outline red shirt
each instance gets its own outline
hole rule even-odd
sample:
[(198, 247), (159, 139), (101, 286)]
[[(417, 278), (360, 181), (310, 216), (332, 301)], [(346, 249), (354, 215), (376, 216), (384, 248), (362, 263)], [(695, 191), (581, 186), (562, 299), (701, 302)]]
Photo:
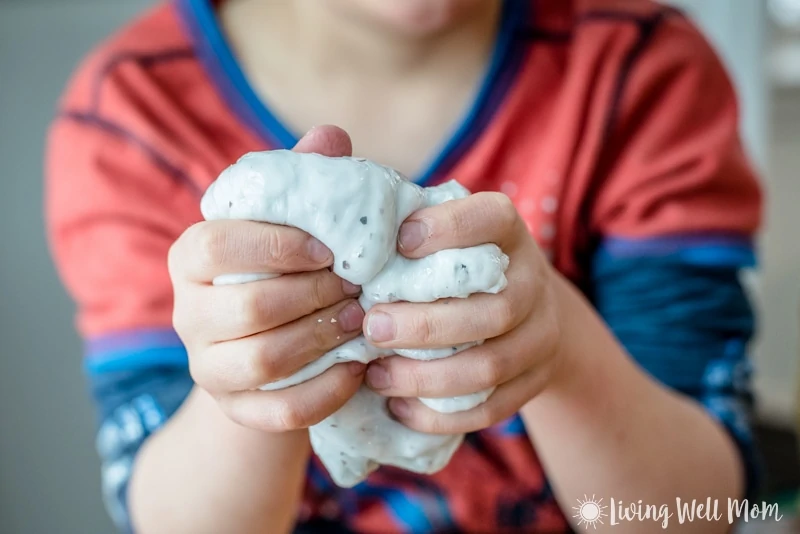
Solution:
[[(760, 220), (760, 194), (737, 134), (737, 109), (733, 89), (716, 55), (695, 28), (680, 13), (647, 1), (601, 0), (508, 0), (494, 55), (479, 95), (437, 161), (417, 181), (428, 185), (455, 178), (472, 191), (497, 190), (511, 197), (534, 237), (560, 271), (584, 286), (591, 253), (600, 240), (626, 247), (652, 246), (660, 240), (692, 236), (710, 246), (722, 238), (747, 241)], [(201, 220), (199, 197), (220, 172), (245, 152), (290, 147), (296, 139), (254, 95), (216, 23), (213, 6), (204, 0), (183, 0), (156, 8), (103, 44), (85, 61), (69, 85), (51, 131), (47, 163), (47, 212), (53, 251), (64, 280), (78, 304), (78, 327), (87, 340), (87, 369), (94, 374), (158, 365), (186, 366), (186, 353), (172, 330), (172, 290), (165, 261), (169, 247), (188, 226)], [(567, 526), (520, 420), (516, 418), (471, 436), (444, 470), (428, 478), (383, 468), (355, 490), (335, 489), (319, 466), (311, 466), (304, 515), (341, 517), (354, 529), (367, 532), (468, 528), (471, 532), (564, 531)]]

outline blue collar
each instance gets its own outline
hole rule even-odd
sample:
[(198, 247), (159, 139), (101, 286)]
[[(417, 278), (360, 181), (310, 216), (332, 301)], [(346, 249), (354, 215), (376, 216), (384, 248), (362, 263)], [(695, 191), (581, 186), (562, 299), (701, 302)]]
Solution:
[[(219, 25), (212, 0), (176, 0), (179, 15), (188, 31), (199, 58), (212, 82), (226, 103), (243, 123), (258, 134), (272, 148), (291, 148), (299, 140), (270, 110), (253, 89), (237, 61)], [(489, 123), (513, 84), (522, 62), (526, 48), (524, 41), (517, 38), (517, 29), (527, 21), (530, 0), (505, 0), (500, 25), (492, 57), (478, 93), (470, 108), (454, 132), (415, 182), (423, 185), (431, 183), (444, 176), (472, 146)]]

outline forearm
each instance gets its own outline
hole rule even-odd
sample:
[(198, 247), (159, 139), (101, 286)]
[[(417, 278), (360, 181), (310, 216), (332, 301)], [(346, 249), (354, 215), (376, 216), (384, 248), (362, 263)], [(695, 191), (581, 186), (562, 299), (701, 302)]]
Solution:
[(278, 533), (291, 531), (296, 517), (310, 449), (306, 431), (270, 434), (241, 427), (224, 416), (212, 398), (202, 390), (194, 388), (181, 408), (166, 425), (148, 440), (138, 454), (128, 492), (131, 518), (137, 532), (144, 534), (190, 532), (194, 534), (227, 532), (258, 533)]
[[(564, 344), (561, 354), (563, 361), (557, 378), (552, 385), (522, 409), (522, 416), (563, 509), (570, 511), (585, 494), (603, 497), (606, 505), (612, 497), (618, 503), (667, 504), (674, 515), (676, 499), (693, 500), (739, 498), (743, 490), (743, 476), (739, 458), (733, 443), (720, 426), (694, 402), (669, 391), (647, 376), (622, 349), (591, 307), (567, 281), (557, 275), (556, 289), (560, 294), (565, 320)], [(662, 532), (661, 523), (654, 521), (634, 521), (615, 524), (614, 532)], [(682, 532), (723, 532), (729, 528), (728, 521), (699, 521), (684, 523)], [(670, 524), (676, 527), (678, 518), (673, 517)], [(606, 517), (605, 528), (610, 526)]]

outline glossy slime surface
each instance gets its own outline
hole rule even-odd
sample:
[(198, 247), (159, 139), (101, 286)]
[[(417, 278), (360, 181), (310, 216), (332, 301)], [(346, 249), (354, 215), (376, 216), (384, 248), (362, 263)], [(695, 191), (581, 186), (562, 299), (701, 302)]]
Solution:
[[(496, 245), (489, 244), (468, 248), (441, 251), (415, 261), (397, 254), (396, 246), (399, 227), (410, 214), (421, 208), (468, 196), (469, 192), (454, 180), (432, 188), (417, 187), (395, 171), (364, 159), (344, 157), (338, 158), (280, 150), (247, 154), (220, 175), (205, 193), (200, 206), (205, 219), (243, 219), (297, 227), (317, 238), (334, 253), (333, 271), (342, 278), (363, 287), (359, 302), (366, 312), (375, 304), (398, 301), (429, 302), (442, 298), (465, 298), (476, 292), (497, 293), (505, 288), (508, 259)], [(444, 467), (463, 439), (463, 435), (432, 435), (413, 431), (390, 418), (384, 398), (363, 385), (342, 408), (309, 430), (312, 447), (338, 485), (348, 487), (357, 484), (382, 463), (421, 473), (432, 473)], [(408, 358), (429, 360), (447, 357), (483, 342), (475, 342), (447, 348), (390, 350), (373, 347), (362, 335), (323, 355), (287, 378), (261, 386), (262, 390), (276, 390), (299, 384), (317, 376), (339, 362), (352, 361), (368, 362), (395, 353)], [(493, 391), (487, 390), (459, 397), (421, 399), (427, 406), (444, 414), (471, 409), (485, 401)], [(280, 276), (272, 273), (241, 273), (216, 277), (214, 285), (250, 282)]]

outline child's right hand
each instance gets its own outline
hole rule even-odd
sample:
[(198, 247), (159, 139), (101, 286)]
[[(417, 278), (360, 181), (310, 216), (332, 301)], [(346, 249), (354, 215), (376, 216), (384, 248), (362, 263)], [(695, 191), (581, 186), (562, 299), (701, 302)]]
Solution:
[[(198, 386), (209, 392), (229, 418), (245, 426), (268, 431), (283, 431), (304, 428), (319, 422), (342, 406), (356, 391), (363, 381), (364, 365), (356, 362), (336, 365), (321, 375), (304, 383), (279, 391), (259, 391), (259, 386), (290, 375), (326, 352), (359, 335), (364, 314), (355, 297), (361, 288), (344, 281), (327, 269), (333, 260), (331, 252), (320, 242), (298, 229), (249, 221), (206, 221), (189, 227), (170, 249), (169, 266), (175, 297), (173, 320), (175, 328), (187, 349), (191, 374)], [(296, 150), (317, 152), (333, 156), (348, 155), (350, 143), (343, 131), (327, 127), (313, 129), (298, 144)], [(218, 275), (255, 272), (285, 274), (277, 278), (236, 285), (212, 286), (212, 280)]]

